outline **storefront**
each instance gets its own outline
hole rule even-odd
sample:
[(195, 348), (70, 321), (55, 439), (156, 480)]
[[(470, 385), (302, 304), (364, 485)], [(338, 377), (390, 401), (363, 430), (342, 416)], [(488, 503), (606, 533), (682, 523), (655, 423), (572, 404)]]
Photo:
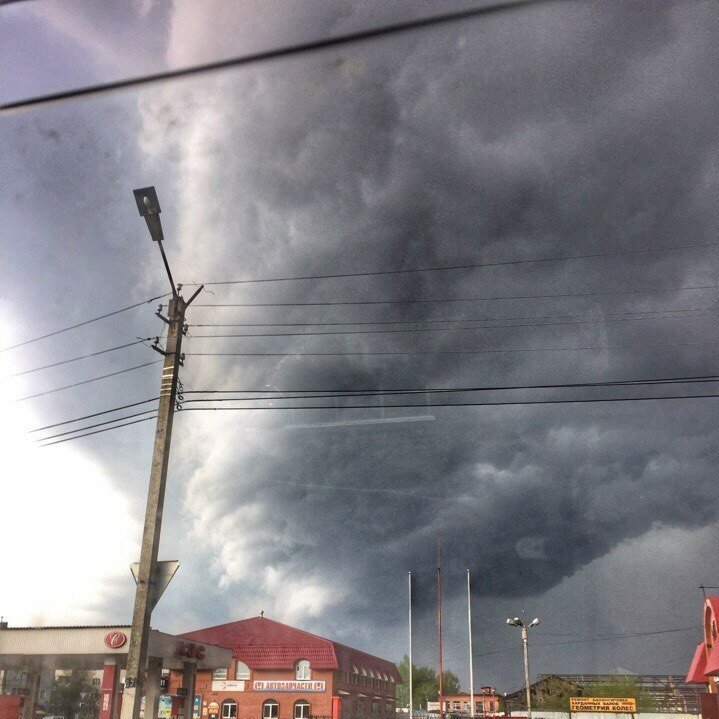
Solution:
[[(43, 675), (53, 677), (57, 671), (78, 669), (94, 671), (99, 674), (99, 719), (117, 719), (120, 714), (124, 670), (126, 665), (129, 643), (130, 627), (125, 625), (66, 627), (13, 628), (4, 623), (0, 627), (0, 672), (21, 671), (24, 686), (12, 695), (0, 695), (0, 719), (36, 719), (38, 693)], [(204, 642), (196, 642), (151, 629), (148, 645), (148, 660), (145, 679), (145, 705), (154, 709), (149, 713), (145, 712), (145, 719), (157, 719), (160, 703), (163, 670), (175, 670), (181, 679), (163, 701), (163, 712), (169, 700), (169, 713), (165, 718), (184, 717), (186, 697), (195, 695), (195, 679), (197, 671), (209, 671), (229, 667), (232, 661), (232, 651)]]

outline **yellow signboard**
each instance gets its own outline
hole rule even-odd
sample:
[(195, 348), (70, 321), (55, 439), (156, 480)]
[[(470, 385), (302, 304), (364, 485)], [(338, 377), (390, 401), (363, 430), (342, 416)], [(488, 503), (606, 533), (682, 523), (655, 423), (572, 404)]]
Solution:
[(601, 697), (596, 698), (586, 697), (570, 697), (570, 711), (575, 712), (597, 712), (620, 713), (636, 713), (636, 699), (632, 698), (623, 698)]

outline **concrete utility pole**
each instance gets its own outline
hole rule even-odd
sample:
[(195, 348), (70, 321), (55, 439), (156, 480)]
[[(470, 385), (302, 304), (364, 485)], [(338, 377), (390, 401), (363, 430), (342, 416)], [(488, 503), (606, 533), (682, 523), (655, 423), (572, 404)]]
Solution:
[[(182, 363), (181, 346), (185, 329), (185, 311), (202, 289), (201, 285), (187, 302), (179, 293), (180, 286), (176, 289), (162, 244), (163, 238), (159, 215), (160, 208), (154, 188), (148, 187), (134, 191), (140, 214), (145, 217), (152, 239), (158, 243), (172, 290), (172, 298), (168, 303), (168, 318), (160, 317), (169, 325), (165, 350), (155, 347), (164, 357), (154, 445), (136, 589), (132, 626), (128, 651), (125, 685), (120, 719), (139, 719), (146, 665), (151, 614), (154, 607), (154, 586), (157, 580), (157, 563), (174, 412), (177, 393), (179, 367)], [(189, 704), (185, 716), (189, 719), (194, 697), (185, 699)]]

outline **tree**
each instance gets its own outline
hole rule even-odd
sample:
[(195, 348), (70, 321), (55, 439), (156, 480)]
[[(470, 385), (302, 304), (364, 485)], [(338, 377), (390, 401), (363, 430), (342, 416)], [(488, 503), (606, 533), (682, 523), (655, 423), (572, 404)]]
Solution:
[(49, 710), (52, 715), (58, 715), (68, 719), (94, 719), (98, 713), (98, 692), (92, 685), (92, 676), (85, 670), (72, 670), (69, 675), (61, 676), (54, 680), (49, 703)]
[[(444, 670), (442, 674), (443, 694), (446, 695), (458, 694), (460, 691), (460, 685), (458, 677), (450, 670)], [(437, 694), (438, 692), (438, 686), (437, 688)]]
[[(436, 701), (438, 697), (438, 676), (434, 669), (427, 667), (419, 667), (413, 664), (412, 668), (413, 678), (412, 686), (414, 707), (426, 707), (428, 701)], [(397, 707), (408, 706), (409, 698), (409, 659), (406, 653), (402, 660), (397, 666), (403, 681), (402, 685), (397, 685)], [(460, 691), (460, 684), (456, 675), (450, 670), (444, 670), (443, 675), (443, 691), (444, 695), (455, 694)]]
[(581, 690), (579, 686), (560, 677), (550, 676), (545, 678), (542, 682), (538, 682), (530, 688), (533, 707), (539, 710), (550, 711), (569, 711), (569, 697), (581, 695)]
[(583, 688), (582, 695), (588, 697), (600, 697), (633, 698), (637, 701), (637, 711), (656, 711), (658, 707), (657, 702), (647, 689), (641, 686), (630, 676), (618, 675), (610, 679), (602, 680), (595, 680), (586, 684)]

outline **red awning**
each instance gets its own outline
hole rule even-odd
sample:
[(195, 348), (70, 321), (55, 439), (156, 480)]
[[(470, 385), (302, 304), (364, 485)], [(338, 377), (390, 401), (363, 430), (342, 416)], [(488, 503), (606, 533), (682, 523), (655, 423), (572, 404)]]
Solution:
[[(697, 645), (691, 665), (686, 678), (686, 683), (693, 683), (708, 684), (706, 676), (707, 670), (707, 662), (705, 642), (702, 642)], [(716, 653), (712, 650), (712, 657), (716, 657)]]

